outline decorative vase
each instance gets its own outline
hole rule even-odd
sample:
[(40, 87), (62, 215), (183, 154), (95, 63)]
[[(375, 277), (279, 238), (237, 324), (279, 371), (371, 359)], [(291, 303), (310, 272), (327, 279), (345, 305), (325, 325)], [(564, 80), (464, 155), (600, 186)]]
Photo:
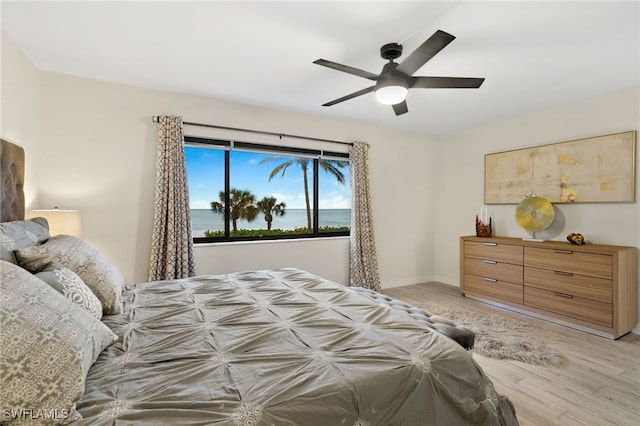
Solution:
[(489, 222), (487, 223), (482, 222), (478, 217), (478, 215), (476, 215), (476, 236), (479, 237), (492, 237), (492, 220), (490, 216), (489, 218)]

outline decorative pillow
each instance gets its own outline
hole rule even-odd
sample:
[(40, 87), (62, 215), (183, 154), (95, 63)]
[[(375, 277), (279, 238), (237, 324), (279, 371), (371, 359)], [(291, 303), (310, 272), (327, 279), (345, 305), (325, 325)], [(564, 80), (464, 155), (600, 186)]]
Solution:
[(100, 301), (86, 284), (82, 280), (78, 275), (58, 262), (51, 262), (42, 270), (34, 275), (44, 281), (57, 291), (63, 295), (69, 300), (86, 310), (99, 320), (102, 318), (102, 306)]
[(93, 292), (101, 302), (104, 314), (116, 314), (122, 311), (122, 293), (124, 286), (124, 280), (121, 274), (114, 265), (109, 262), (100, 252), (79, 238), (68, 235), (57, 235), (52, 237), (45, 243), (41, 245), (20, 250), (14, 252), (19, 265), (31, 272), (36, 273), (44, 268), (49, 263), (53, 261), (57, 262), (76, 273)]
[(17, 264), (14, 254), (14, 250), (32, 247), (44, 242), (50, 237), (48, 223), (45, 218), (36, 218), (29, 220), (0, 223), (0, 259)]
[(0, 360), (0, 423), (7, 426), (15, 424), (65, 424), (82, 417), (76, 411), (76, 404), (83, 396), (86, 376), (89, 369), (104, 348), (118, 339), (107, 326), (87, 312), (76, 307), (61, 294), (27, 271), (9, 262), (0, 261)]

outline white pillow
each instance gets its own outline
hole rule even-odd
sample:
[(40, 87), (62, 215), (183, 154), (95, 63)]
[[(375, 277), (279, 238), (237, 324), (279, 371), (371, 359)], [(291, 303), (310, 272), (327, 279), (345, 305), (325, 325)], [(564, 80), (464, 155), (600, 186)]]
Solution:
[(122, 311), (122, 293), (124, 286), (124, 279), (116, 267), (104, 256), (94, 248), (79, 238), (68, 235), (56, 235), (47, 240), (44, 244), (14, 251), (18, 265), (35, 274), (52, 261), (58, 262), (78, 275), (100, 300), (104, 314), (116, 314)]

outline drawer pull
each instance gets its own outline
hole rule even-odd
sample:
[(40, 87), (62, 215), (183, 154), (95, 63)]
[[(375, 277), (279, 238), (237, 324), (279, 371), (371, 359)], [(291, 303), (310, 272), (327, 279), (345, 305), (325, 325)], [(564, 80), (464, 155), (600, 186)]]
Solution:
[(493, 242), (484, 242), (483, 245), (488, 246), (497, 246), (497, 243)]
[(557, 271), (553, 270), (554, 274), (566, 276), (573, 276), (574, 274), (569, 272), (561, 271)]
[(573, 297), (573, 295), (559, 292), (553, 292), (554, 295), (565, 298), (569, 298), (572, 299)]
[(562, 254), (573, 254), (573, 251), (569, 250), (554, 250), (555, 253)]
[(493, 260), (484, 259), (483, 262), (483, 263), (490, 264), (497, 264), (497, 261)]
[(497, 279), (487, 277), (483, 277), (483, 280), (490, 282), (497, 282)]

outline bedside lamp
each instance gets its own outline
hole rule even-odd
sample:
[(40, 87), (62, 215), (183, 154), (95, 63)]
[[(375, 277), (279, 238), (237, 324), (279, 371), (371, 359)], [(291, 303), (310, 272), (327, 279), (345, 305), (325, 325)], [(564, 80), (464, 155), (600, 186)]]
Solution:
[(78, 210), (61, 210), (56, 207), (56, 208), (48, 210), (30, 210), (28, 213), (28, 218), (43, 217), (48, 221), (50, 234), (52, 236), (61, 234), (70, 235), (80, 238), (81, 236), (81, 224), (80, 215)]

